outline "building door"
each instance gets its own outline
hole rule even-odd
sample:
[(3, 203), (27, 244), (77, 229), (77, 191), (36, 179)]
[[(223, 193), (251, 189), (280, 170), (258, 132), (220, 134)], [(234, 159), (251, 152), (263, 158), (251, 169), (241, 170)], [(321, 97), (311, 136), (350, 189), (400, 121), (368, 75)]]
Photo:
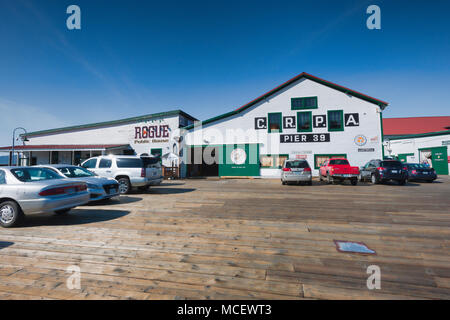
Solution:
[(447, 147), (445, 146), (443, 147), (437, 147), (422, 149), (420, 149), (420, 162), (422, 163), (426, 161), (431, 167), (435, 169), (436, 173), (440, 175), (449, 175), (448, 166), (448, 156)]
[(220, 151), (220, 147), (216, 146), (196, 146), (188, 149), (188, 155), (189, 162), (187, 166), (187, 171), (188, 177), (195, 177), (218, 176), (219, 174), (219, 167)]

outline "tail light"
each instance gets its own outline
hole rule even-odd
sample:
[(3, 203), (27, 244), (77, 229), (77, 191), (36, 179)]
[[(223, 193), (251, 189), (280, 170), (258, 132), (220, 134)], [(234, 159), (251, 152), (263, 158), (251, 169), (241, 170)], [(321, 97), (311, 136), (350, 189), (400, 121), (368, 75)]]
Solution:
[(145, 168), (142, 168), (141, 171), (141, 177), (145, 177), (146, 176), (146, 172)]
[(291, 168), (283, 168), (282, 171), (289, 172), (287, 171), (291, 171)]
[(69, 189), (75, 189), (77, 193), (78, 192), (79, 192), (87, 190), (87, 186), (86, 184), (82, 184), (82, 185), (69, 186), (52, 188), (44, 190), (39, 193), (40, 196), (50, 196), (66, 194), (66, 191)]
[(307, 172), (311, 172), (311, 168), (304, 168), (304, 170), (302, 171)]
[(405, 167), (407, 166), (403, 167), (403, 170), (407, 171), (407, 167)]
[(378, 167), (377, 169), (378, 171), (382, 171), (387, 170), (383, 167)]
[(417, 172), (416, 170), (412, 170), (412, 174), (414, 175), (418, 173)]

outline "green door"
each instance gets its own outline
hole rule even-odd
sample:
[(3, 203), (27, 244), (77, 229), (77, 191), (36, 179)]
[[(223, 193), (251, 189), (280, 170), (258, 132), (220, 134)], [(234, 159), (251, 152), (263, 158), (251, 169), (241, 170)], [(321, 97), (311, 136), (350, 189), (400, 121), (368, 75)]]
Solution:
[(260, 176), (259, 153), (259, 144), (236, 144), (234, 145), (223, 145), (220, 153), (221, 155), (221, 160), (219, 166), (219, 176)]
[(447, 146), (443, 147), (430, 148), (432, 153), (432, 165), (435, 170), (437, 174), (444, 175), (448, 175), (449, 173), (448, 169), (447, 150)]

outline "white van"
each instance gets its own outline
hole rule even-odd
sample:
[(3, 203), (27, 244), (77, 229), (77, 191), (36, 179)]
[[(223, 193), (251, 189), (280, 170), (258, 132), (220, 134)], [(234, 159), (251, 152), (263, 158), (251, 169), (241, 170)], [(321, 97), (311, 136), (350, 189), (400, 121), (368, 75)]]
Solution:
[(152, 185), (159, 185), (163, 180), (161, 163), (160, 158), (148, 156), (136, 156), (114, 155), (109, 155), (107, 156), (100, 156), (91, 158), (83, 162), (81, 166), (95, 173), (101, 177), (113, 178), (117, 180), (119, 184), (119, 190), (121, 194), (129, 193), (133, 187), (137, 187), (140, 190), (146, 190)]

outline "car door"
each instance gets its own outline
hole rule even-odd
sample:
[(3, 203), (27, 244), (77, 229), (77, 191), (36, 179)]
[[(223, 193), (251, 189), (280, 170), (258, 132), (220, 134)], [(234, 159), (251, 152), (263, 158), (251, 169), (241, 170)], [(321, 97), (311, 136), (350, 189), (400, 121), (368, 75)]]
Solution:
[(95, 170), (95, 172), (98, 176), (110, 178), (115, 178), (113, 177), (112, 164), (112, 159), (106, 158), (100, 158), (98, 162), (97, 167)]
[(371, 163), (369, 162), (371, 161), (367, 162), (361, 171), (361, 178), (365, 180), (370, 179), (370, 173), (371, 175), (370, 169), (370, 165)]

